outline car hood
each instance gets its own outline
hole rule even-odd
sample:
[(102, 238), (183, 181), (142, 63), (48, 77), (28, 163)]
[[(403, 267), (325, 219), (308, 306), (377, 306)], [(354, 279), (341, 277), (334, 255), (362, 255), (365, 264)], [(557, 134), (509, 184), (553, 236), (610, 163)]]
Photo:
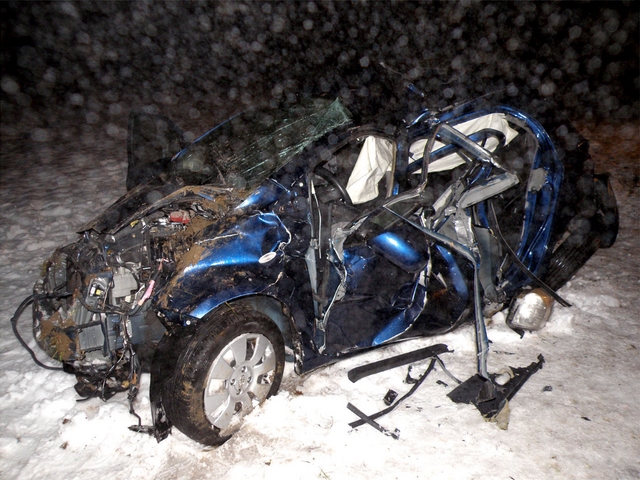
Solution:
[(140, 219), (156, 210), (172, 203), (186, 201), (191, 198), (202, 204), (209, 210), (215, 211), (218, 215), (223, 215), (240, 204), (245, 197), (246, 192), (238, 192), (231, 188), (226, 188), (209, 185), (189, 186), (182, 186), (175, 182), (159, 185), (141, 185), (131, 190), (121, 197), (102, 213), (79, 229), (79, 233), (92, 230), (98, 233), (113, 234), (125, 226)]

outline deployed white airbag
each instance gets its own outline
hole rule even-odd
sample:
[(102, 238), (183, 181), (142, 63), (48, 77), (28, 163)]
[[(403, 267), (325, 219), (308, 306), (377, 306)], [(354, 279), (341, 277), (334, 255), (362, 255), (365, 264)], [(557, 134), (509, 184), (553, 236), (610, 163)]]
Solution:
[(353, 204), (360, 204), (373, 200), (379, 196), (378, 184), (387, 171), (391, 171), (394, 157), (394, 143), (383, 138), (369, 136), (365, 140), (353, 170), (349, 178), (346, 189), (350, 197)]

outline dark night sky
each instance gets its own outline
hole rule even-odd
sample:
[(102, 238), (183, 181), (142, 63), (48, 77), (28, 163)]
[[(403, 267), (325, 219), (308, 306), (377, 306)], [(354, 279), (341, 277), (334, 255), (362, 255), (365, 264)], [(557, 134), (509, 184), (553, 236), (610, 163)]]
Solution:
[(515, 96), (534, 94), (553, 99), (574, 118), (599, 121), (636, 121), (639, 116), (639, 89), (638, 8), (635, 2), (601, 2), (99, 2), (0, 2), (2, 44), (0, 105), (4, 133), (55, 125), (65, 116), (93, 124), (124, 114), (132, 106), (154, 105), (163, 111), (179, 109), (195, 122), (208, 115), (236, 110), (259, 99), (291, 100), (297, 95), (343, 91), (365, 98), (372, 64), (381, 60), (410, 78), (426, 92), (429, 106), (446, 106), (502, 87)]

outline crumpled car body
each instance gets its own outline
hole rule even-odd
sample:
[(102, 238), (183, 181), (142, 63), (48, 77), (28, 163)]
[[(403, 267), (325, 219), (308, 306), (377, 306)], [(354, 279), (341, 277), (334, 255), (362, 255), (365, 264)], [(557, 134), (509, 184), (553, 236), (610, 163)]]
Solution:
[(614, 244), (618, 222), (616, 203), (606, 176), (590, 172), (588, 142), (566, 124), (548, 130), (524, 111), (502, 103), (472, 102), (441, 112), (426, 110), (408, 122), (378, 124), (357, 117), (337, 99), (303, 102), (288, 110), (252, 109), (231, 118), (187, 146), (174, 124), (163, 116), (134, 112), (130, 118), (128, 193), (80, 230), (81, 239), (57, 250), (44, 266), (42, 276), (34, 288), (34, 333), (40, 346), (79, 378), (76, 388), (81, 395), (106, 398), (122, 390), (135, 397), (141, 369), (151, 370), (151, 399), (155, 425), (149, 430), (161, 440), (173, 425), (201, 443), (220, 444), (238, 429), (240, 417), (278, 389), (285, 359), (294, 361), (296, 372), (303, 373), (354, 353), (404, 339), (446, 333), (467, 322), (475, 323), (479, 375), (488, 378), (486, 357), (489, 348), (483, 317), (506, 308), (510, 326), (518, 331), (541, 328), (548, 316), (555, 293), (598, 248)]

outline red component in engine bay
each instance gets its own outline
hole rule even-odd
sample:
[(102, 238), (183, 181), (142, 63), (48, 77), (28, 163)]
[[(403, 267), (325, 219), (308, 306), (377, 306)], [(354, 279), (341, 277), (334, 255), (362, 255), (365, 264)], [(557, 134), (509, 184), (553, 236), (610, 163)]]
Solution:
[(189, 214), (187, 211), (183, 210), (177, 210), (179, 211), (170, 212), (169, 217), (170, 222), (176, 223), (189, 224), (191, 219)]

